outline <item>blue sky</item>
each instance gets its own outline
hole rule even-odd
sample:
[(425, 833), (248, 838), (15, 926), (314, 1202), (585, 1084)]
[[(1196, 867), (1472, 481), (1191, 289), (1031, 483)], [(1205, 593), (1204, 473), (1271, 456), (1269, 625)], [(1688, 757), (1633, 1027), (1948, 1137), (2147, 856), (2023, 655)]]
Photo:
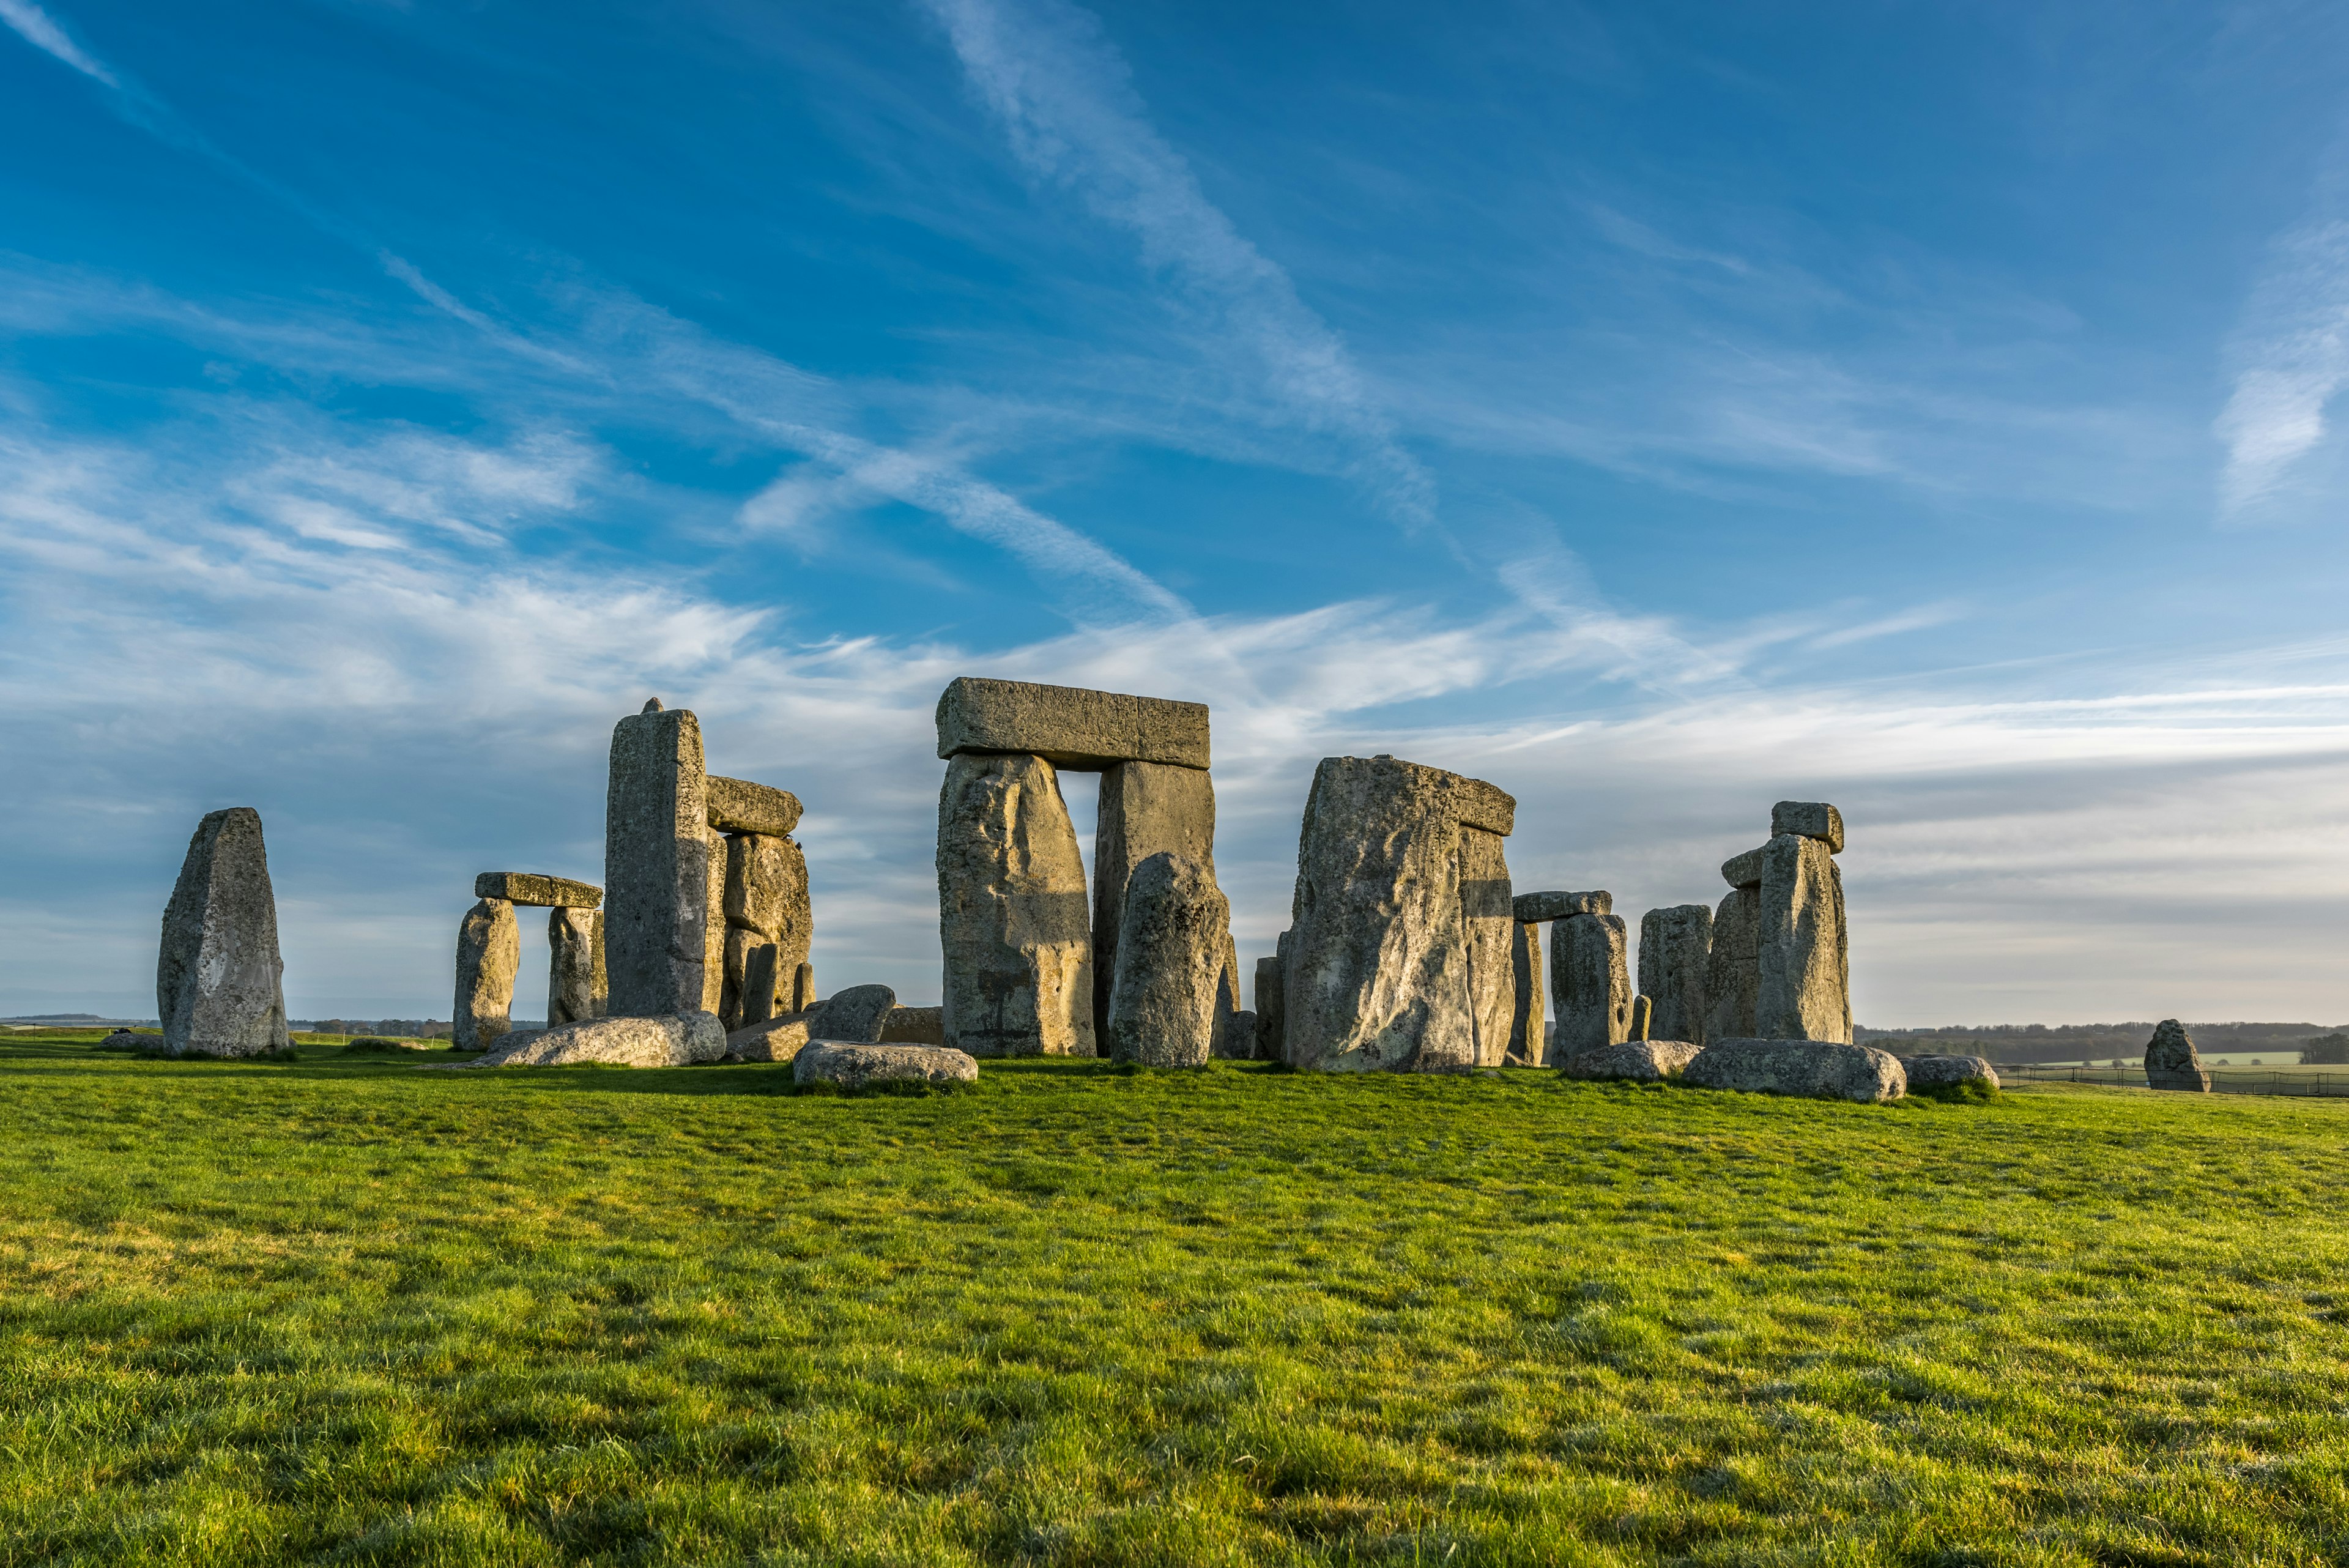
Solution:
[[(212, 7), (0, 0), (0, 1011), (150, 1010), (155, 929), (189, 831), (205, 809), (251, 804), (267, 822), (295, 1013), (446, 1014), (454, 930), (478, 869), (597, 875), (608, 729), (651, 693), (701, 713), (713, 764), (802, 794), (823, 989), (878, 979), (936, 999), (932, 701), (955, 673), (999, 674), (1197, 699), (1214, 705), (1223, 872), (1244, 951), (1266, 951), (1284, 923), (1304, 786), (1319, 756), (1383, 750), (1488, 777), (1519, 795), (1518, 885), (1610, 888), (1621, 910), (1719, 897), (1718, 861), (1760, 840), (1775, 798), (1831, 798), (1846, 811), (1857, 1012), (1865, 1023), (2349, 1017), (2349, 562), (2337, 392), (2349, 379), (2349, 12), (2327, 5), (1100, 6), (1031, 0), (530, 6), (326, 0)], [(519, 1012), (543, 1001), (543, 934), (530, 932)]]

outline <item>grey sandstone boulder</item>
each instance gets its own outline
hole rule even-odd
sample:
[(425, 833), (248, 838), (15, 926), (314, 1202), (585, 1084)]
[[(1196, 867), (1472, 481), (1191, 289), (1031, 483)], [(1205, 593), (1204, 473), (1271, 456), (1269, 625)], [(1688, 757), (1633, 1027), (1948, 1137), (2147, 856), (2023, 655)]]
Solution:
[(949, 760), (940, 796), (936, 859), (944, 971), (943, 1028), (948, 1045), (979, 1056), (1048, 1054), (1091, 1056), (1096, 1054), (1087, 882), (1079, 846), (1051, 763), (1035, 755), (957, 754)]
[(794, 1012), (750, 1025), (727, 1034), (723, 1061), (790, 1063), (811, 1039), (805, 1013)]
[(717, 831), (781, 837), (793, 832), (802, 815), (802, 804), (792, 792), (754, 782), (713, 775), (707, 778), (705, 788), (705, 812), (708, 826)]
[(1230, 909), (1207, 867), (1186, 857), (1160, 852), (1135, 866), (1129, 881), (1122, 919), (1108, 1033), (1109, 1054), (1116, 1059), (1156, 1066), (1203, 1066), (1213, 1055)]
[(1782, 801), (1773, 805), (1771, 833), (1774, 837), (1789, 834), (1806, 836), (1826, 843), (1830, 854), (1839, 854), (1844, 846), (1844, 823), (1835, 805), (1825, 803)]
[(1581, 914), (1552, 925), (1551, 979), (1557, 1025), (1551, 1045), (1553, 1065), (1568, 1065), (1584, 1051), (1625, 1041), (1629, 1036), (1633, 995), (1628, 972), (1626, 923), (1612, 914)]
[(1733, 857), (1723, 863), (1721, 869), (1723, 878), (1733, 888), (1759, 888), (1763, 879), (1768, 847), (1766, 844)]
[(618, 1017), (662, 1017), (700, 1011), (704, 1001), (710, 863), (702, 741), (692, 711), (649, 709), (617, 722), (611, 749), (606, 806), (605, 950), (610, 1014)]
[(1549, 922), (1585, 914), (1602, 916), (1611, 913), (1611, 893), (1603, 890), (1579, 892), (1565, 891), (1544, 891), (1516, 895), (1513, 900), (1513, 917), (1522, 922)]
[(724, 925), (723, 977), (719, 1012), (730, 1028), (738, 1028), (792, 1008), (791, 983), (812, 947), (812, 914), (803, 851), (792, 838), (776, 835), (737, 833), (727, 836), (722, 905)]
[(1124, 762), (1157, 763), (1203, 770), (1210, 766), (1209, 711), (1204, 704), (1033, 683), (964, 677), (948, 683), (936, 710), (940, 759), (970, 753), (1025, 753), (1041, 757), (1055, 765), (1086, 772)]
[(960, 1050), (926, 1045), (843, 1044), (816, 1041), (799, 1052), (793, 1061), (793, 1077), (796, 1085), (828, 1084), (853, 1090), (880, 1081), (947, 1083), (977, 1081), (978, 1061)]
[(1112, 1016), (1111, 996), (1128, 884), (1136, 867), (1155, 854), (1169, 853), (1200, 863), (1213, 878), (1216, 805), (1211, 775), (1203, 769), (1144, 762), (1113, 763), (1103, 771), (1099, 792), (1095, 836), (1092, 914), (1094, 1012), (1097, 1032), (1105, 1031)]
[(1912, 1091), (1953, 1086), (1971, 1082), (1980, 1082), (1993, 1089), (2001, 1086), (1993, 1066), (1983, 1057), (1971, 1054), (1934, 1054), (1900, 1055), (1908, 1090)]
[(1542, 926), (1539, 922), (1515, 921), (1511, 947), (1513, 983), (1513, 1011), (1507, 1060), (1511, 1065), (1538, 1066), (1543, 1064), (1547, 1049), (1547, 1024), (1542, 946)]
[(1846, 919), (1839, 871), (1824, 839), (1792, 834), (1775, 836), (1768, 846), (1759, 907), (1759, 956), (1754, 1026), (1757, 1037), (1849, 1043), (1851, 1035)]
[(2210, 1080), (2189, 1033), (2178, 1020), (2161, 1021), (2148, 1044), (2143, 1062), (2149, 1089), (2209, 1093)]
[(1756, 1004), (1760, 981), (1761, 889), (1758, 881), (1751, 886), (1737, 886), (1722, 899), (1713, 925), (1706, 975), (1707, 1022), (1702, 1034), (1703, 1042), (1756, 1036)]
[(893, 1008), (884, 1024), (880, 1043), (942, 1045), (944, 1041), (941, 1008), (935, 1006), (898, 1006)]
[(878, 1044), (883, 1039), (885, 1023), (896, 1007), (895, 990), (884, 984), (869, 984), (846, 988), (807, 1012), (805, 1016), (812, 1039)]
[(478, 1051), (492, 1048), (511, 1028), (512, 1001), (519, 967), (519, 929), (512, 905), (501, 898), (482, 898), (467, 912), (460, 924), (456, 954), (452, 1044), (459, 1050)]
[(1282, 1033), (1287, 1062), (1304, 1070), (1467, 1071), (1475, 1062), (1475, 1033), (1460, 897), (1458, 775), (1381, 756), (1324, 758), (1317, 769), (1301, 826), (1297, 885), (1283, 966)]
[(680, 1066), (717, 1062), (727, 1053), (728, 1040), (716, 1016), (706, 1012), (656, 1017), (607, 1017), (530, 1033), (527, 1038), (491, 1052), (472, 1065), (490, 1067), (562, 1065), (592, 1063), (636, 1067)]
[(1701, 1049), (1688, 1042), (1654, 1039), (1627, 1041), (1601, 1046), (1580, 1054), (1564, 1065), (1566, 1075), (1582, 1079), (1622, 1079), (1651, 1081), (1681, 1075)]
[(497, 899), (522, 906), (595, 909), (602, 904), (603, 889), (591, 884), (548, 875), (512, 872), (489, 872), (477, 875), (475, 888), (476, 898)]
[(603, 913), (597, 909), (560, 906), (550, 908), (548, 928), (550, 961), (547, 1022), (551, 1027), (606, 1015), (608, 991), (603, 948)]
[(1471, 1013), (1475, 1028), (1475, 1065), (1498, 1068), (1508, 1062), (1516, 1002), (1516, 980), (1511, 952), (1518, 923), (1514, 918), (1511, 883), (1504, 852), (1504, 839), (1497, 834), (1464, 823), (1459, 829), (1462, 921), (1467, 957)]
[(158, 1008), (165, 1050), (171, 1054), (251, 1055), (287, 1048), (288, 1039), (274, 897), (259, 814), (251, 808), (231, 808), (205, 815), (195, 831), (162, 919), (157, 975)]
[(1899, 1059), (1881, 1050), (1846, 1043), (1782, 1039), (1729, 1039), (1706, 1045), (1683, 1070), (1683, 1081), (1697, 1087), (1870, 1103), (1901, 1097), (1908, 1086)]
[(1648, 910), (1641, 919), (1638, 964), (1638, 991), (1653, 1003), (1648, 1035), (1657, 1039), (1703, 1044), (1710, 1012), (1707, 992), (1714, 912), (1707, 904), (1688, 904)]

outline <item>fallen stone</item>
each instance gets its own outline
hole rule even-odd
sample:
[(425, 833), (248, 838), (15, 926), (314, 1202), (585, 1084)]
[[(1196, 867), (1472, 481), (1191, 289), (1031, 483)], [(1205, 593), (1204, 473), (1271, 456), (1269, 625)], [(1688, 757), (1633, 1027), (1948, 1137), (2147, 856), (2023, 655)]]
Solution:
[(1463, 934), (1466, 949), (1471, 1014), (1475, 1031), (1475, 1065), (1498, 1068), (1508, 1062), (1516, 994), (1511, 950), (1517, 923), (1514, 918), (1511, 885), (1501, 835), (1464, 823), (1458, 830)]
[(2175, 1019), (2162, 1021), (2157, 1027), (2146, 1051), (2144, 1064), (2148, 1087), (2157, 1090), (2193, 1092), (2210, 1092), (2210, 1076), (2200, 1062), (2194, 1042), (2181, 1023)]
[(1724, 880), (1733, 888), (1759, 888), (1763, 878), (1768, 846), (1764, 845), (1733, 857), (1723, 863), (1721, 869)]
[(893, 1008), (884, 1023), (881, 1043), (941, 1045), (944, 1041), (942, 1010), (936, 1006), (912, 1007), (901, 1005)]
[(1839, 854), (1844, 846), (1844, 823), (1837, 809), (1830, 804), (1783, 801), (1773, 806), (1771, 832), (1774, 837), (1791, 834), (1813, 838), (1827, 844), (1829, 854)]
[(1994, 1068), (1984, 1057), (1969, 1054), (1921, 1054), (1899, 1056), (1909, 1092), (1956, 1085), (1971, 1082), (1982, 1082), (1994, 1090), (2000, 1086)]
[(657, 1017), (624, 1016), (585, 1021), (529, 1033), (529, 1037), (492, 1051), (473, 1064), (481, 1067), (541, 1066), (595, 1063), (637, 1067), (679, 1066), (717, 1062), (728, 1052), (728, 1039), (715, 1014), (705, 1012)]
[(1866, 1103), (1902, 1097), (1908, 1085), (1899, 1059), (1878, 1049), (1839, 1042), (1781, 1039), (1727, 1039), (1705, 1046), (1683, 1070), (1683, 1081), (1694, 1086), (1754, 1093), (1847, 1100)]
[(936, 706), (939, 758), (972, 753), (1027, 753), (1074, 771), (1102, 770), (1124, 761), (1163, 763), (1203, 770), (1209, 766), (1209, 709), (1204, 704), (1033, 683), (964, 677), (948, 683)]
[(1516, 895), (1511, 911), (1519, 922), (1534, 923), (1549, 922), (1582, 915), (1606, 916), (1611, 913), (1611, 893), (1602, 890), (1581, 892), (1548, 891)]
[(242, 1056), (285, 1049), (288, 1044), (274, 893), (267, 867), (261, 818), (253, 808), (231, 808), (205, 815), (192, 836), (162, 919), (157, 973), (158, 1014), (167, 1053)]
[(1625, 1041), (1588, 1050), (1565, 1064), (1565, 1075), (1578, 1079), (1621, 1079), (1652, 1081), (1682, 1075), (1701, 1049), (1693, 1043), (1659, 1039)]
[(1091, 1056), (1096, 1054), (1087, 886), (1080, 848), (1050, 763), (1034, 755), (960, 754), (949, 760), (941, 791), (936, 856), (944, 973), (943, 1029), (948, 1045), (979, 1057), (1048, 1054)]
[(604, 889), (590, 884), (547, 875), (510, 872), (490, 872), (478, 874), (474, 888), (477, 899), (500, 899), (515, 905), (564, 909), (595, 909), (602, 904)]
[(1108, 1033), (1109, 1054), (1114, 1058), (1153, 1066), (1198, 1066), (1212, 1058), (1230, 908), (1206, 867), (1187, 857), (1161, 852), (1141, 862), (1131, 874), (1123, 914)]
[(1547, 1054), (1547, 1026), (1540, 922), (1516, 922), (1512, 937), (1513, 1009), (1508, 1056), (1510, 1065), (1539, 1066)]
[(1383, 756), (1324, 758), (1317, 768), (1302, 826), (1292, 925), (1285, 955), (1282, 1028), (1287, 1061), (1300, 1068), (1320, 1070), (1467, 1071), (1475, 1062), (1475, 1034), (1461, 919), (1456, 775)]
[(121, 1029), (112, 1033), (98, 1043), (95, 1048), (100, 1050), (145, 1052), (160, 1054), (166, 1050), (166, 1037), (160, 1031), (148, 1032)]
[(609, 1012), (616, 1017), (663, 1017), (700, 1011), (705, 994), (710, 866), (702, 743), (697, 719), (690, 711), (650, 711), (618, 721), (613, 736), (607, 789), (605, 940)]
[(745, 834), (781, 837), (792, 833), (802, 813), (802, 804), (792, 792), (750, 781), (711, 775), (706, 780), (705, 805), (707, 825), (712, 829), (730, 834)]
[(1284, 981), (1281, 959), (1278, 952), (1257, 960), (1254, 990), (1256, 1025), (1256, 1046), (1257, 1060), (1285, 1061), (1282, 1023)]
[(805, 1014), (794, 1012), (750, 1025), (727, 1034), (723, 1060), (730, 1062), (791, 1062), (811, 1039)]
[(1649, 910), (1642, 917), (1639, 947), (1638, 991), (1652, 1000), (1653, 1011), (1648, 1037), (1704, 1043), (1709, 1014), (1707, 986), (1714, 921), (1714, 910), (1705, 904), (1687, 904)]
[(977, 1081), (978, 1063), (969, 1054), (957, 1049), (913, 1044), (843, 1044), (816, 1041), (798, 1053), (793, 1064), (794, 1082), (799, 1085), (831, 1084), (853, 1090), (878, 1081), (948, 1083)]
[(1216, 808), (1211, 775), (1203, 769), (1142, 762), (1114, 763), (1103, 771), (1100, 787), (1095, 836), (1092, 914), (1094, 1012), (1097, 1028), (1105, 1030), (1110, 1018), (1116, 949), (1129, 880), (1135, 867), (1154, 854), (1171, 853), (1200, 863), (1212, 878)]
[(1713, 921), (1706, 975), (1707, 1020), (1702, 1033), (1704, 1044), (1722, 1039), (1754, 1037), (1759, 974), (1761, 889), (1758, 883), (1735, 888), (1723, 898)]
[(1548, 1065), (1568, 1065), (1584, 1051), (1623, 1042), (1629, 1037), (1632, 998), (1627, 962), (1627, 927), (1623, 919), (1611, 914), (1582, 914), (1552, 924), (1550, 964), (1553, 1004), (1557, 1018)]
[(1759, 958), (1754, 1026), (1756, 1037), (1849, 1043), (1851, 1036), (1847, 936), (1840, 874), (1825, 840), (1790, 833), (1771, 839), (1760, 896)]
[(452, 1044), (460, 1051), (490, 1050), (511, 1028), (511, 1005), (519, 967), (519, 931), (512, 904), (500, 898), (482, 898), (467, 913), (461, 921), (456, 954)]
[(609, 987), (604, 961), (602, 933), (604, 916), (600, 910), (560, 905), (551, 909), (548, 922), (549, 966), (548, 1023), (552, 1027), (606, 1015)]
[(823, 1040), (866, 1043), (880, 1043), (885, 1023), (896, 1006), (895, 990), (884, 984), (869, 984), (846, 988), (807, 1012), (806, 1016), (811, 1037)]

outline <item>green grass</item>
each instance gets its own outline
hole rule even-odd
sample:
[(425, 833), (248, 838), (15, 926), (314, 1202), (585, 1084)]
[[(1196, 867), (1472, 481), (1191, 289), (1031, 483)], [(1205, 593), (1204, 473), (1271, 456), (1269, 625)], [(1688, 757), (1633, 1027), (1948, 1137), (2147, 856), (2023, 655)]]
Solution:
[(794, 1096), (783, 1067), (454, 1073), (319, 1044), (258, 1064), (140, 1059), (62, 1041), (0, 1044), (0, 1562), (881, 1563), (2321, 1563), (2349, 1558), (2349, 1175), (2342, 1105), (2085, 1089), (1875, 1108), (1564, 1081), (1547, 1073), (1446, 1078), (1294, 1075), (1254, 1066), (1135, 1075), (1086, 1063), (990, 1063), (973, 1090), (924, 1097)]

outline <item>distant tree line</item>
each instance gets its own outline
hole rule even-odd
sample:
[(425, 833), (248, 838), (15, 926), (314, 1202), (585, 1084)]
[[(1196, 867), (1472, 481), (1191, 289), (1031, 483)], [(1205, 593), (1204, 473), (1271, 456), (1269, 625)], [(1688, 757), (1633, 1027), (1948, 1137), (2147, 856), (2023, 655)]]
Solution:
[[(2154, 1021), (2076, 1025), (2005, 1024), (1893, 1030), (1856, 1027), (1855, 1038), (1899, 1054), (1969, 1054), (2009, 1063), (2123, 1060), (2140, 1061), (2156, 1025)], [(2297, 1051), (2303, 1062), (2314, 1060), (2304, 1054), (2328, 1027), (2308, 1023), (2189, 1023), (2187, 1028), (2203, 1053), (2271, 1052), (2286, 1060)], [(2344, 1034), (2329, 1034), (2325, 1039), (2344, 1039)]]
[(416, 1038), (449, 1037), (452, 1032), (452, 1024), (446, 1021), (409, 1019), (351, 1020), (333, 1018), (309, 1021), (290, 1021), (290, 1027), (308, 1033)]

